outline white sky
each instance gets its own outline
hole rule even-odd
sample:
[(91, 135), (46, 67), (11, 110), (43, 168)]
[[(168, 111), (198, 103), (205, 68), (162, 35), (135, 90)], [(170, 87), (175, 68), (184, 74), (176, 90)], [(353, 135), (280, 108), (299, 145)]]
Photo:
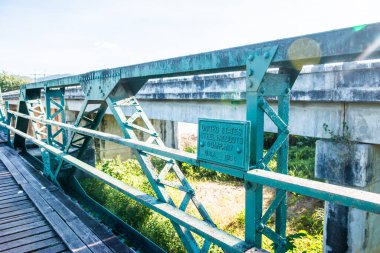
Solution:
[(0, 69), (15, 74), (30, 75), (34, 73), (59, 74), (69, 73), (74, 74), (86, 72), (91, 70), (121, 66), (184, 55), (306, 34), (376, 22), (380, 22), (380, 0), (295, 0), (291, 1), (281, 0), (202, 0), (183, 1), (179, 0), (101, 0), (0, 0)]

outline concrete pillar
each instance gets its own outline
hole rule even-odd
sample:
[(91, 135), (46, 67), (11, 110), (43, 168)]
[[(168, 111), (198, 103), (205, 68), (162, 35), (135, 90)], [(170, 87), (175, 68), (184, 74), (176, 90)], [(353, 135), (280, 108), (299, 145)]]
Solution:
[[(124, 147), (112, 142), (108, 142), (101, 140), (95, 139), (94, 145), (97, 159), (111, 159), (120, 156), (122, 160), (133, 158), (132, 152), (128, 147)], [(171, 121), (155, 120), (150, 120), (158, 133), (163, 140), (166, 146), (173, 148), (178, 148), (178, 138), (177, 134), (178, 124), (179, 123)], [(121, 136), (122, 136), (122, 132), (113, 115), (105, 115), (99, 127), (100, 131)], [(147, 139), (147, 136), (144, 136), (140, 131), (136, 131), (140, 139)], [(134, 124), (142, 125), (142, 120), (136, 120)]]
[[(363, 190), (380, 193), (380, 145), (376, 145), (348, 142), (337, 142), (326, 140), (319, 140), (316, 144), (316, 167), (315, 172), (316, 178), (323, 179), (328, 183), (357, 188)], [(325, 207), (324, 232), (324, 252), (328, 253), (332, 252), (337, 253), (376, 253), (380, 252), (380, 215), (366, 212), (357, 209), (334, 204), (326, 202)]]

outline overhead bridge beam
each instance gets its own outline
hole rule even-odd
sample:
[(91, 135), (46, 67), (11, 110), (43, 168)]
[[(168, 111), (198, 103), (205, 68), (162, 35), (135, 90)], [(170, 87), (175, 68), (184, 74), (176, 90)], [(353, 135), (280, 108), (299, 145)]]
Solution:
[(144, 79), (165, 77), (187, 75), (212, 73), (241, 70), (245, 70), (247, 56), (259, 50), (264, 50), (270, 47), (277, 46), (278, 50), (272, 61), (271, 66), (275, 66), (294, 67), (294, 65), (301, 65), (345, 61), (349, 61), (359, 59), (371, 59), (380, 57), (380, 48), (375, 46), (378, 43), (380, 34), (380, 23), (371, 24), (319, 33), (255, 44), (203, 53), (180, 57), (122, 67), (110, 69), (106, 69), (68, 77), (28, 84), (21, 87), (26, 89), (58, 87), (77, 85), (81, 82), (90, 79), (97, 79), (108, 78), (116, 75), (122, 79)]

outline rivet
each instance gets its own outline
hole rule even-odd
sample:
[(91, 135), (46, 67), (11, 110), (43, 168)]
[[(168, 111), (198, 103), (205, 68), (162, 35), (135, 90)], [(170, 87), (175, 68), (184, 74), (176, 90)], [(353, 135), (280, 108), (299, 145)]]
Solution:
[(264, 58), (267, 59), (268, 59), (270, 55), (269, 52), (265, 52), (264, 54)]
[(248, 69), (248, 76), (253, 76), (254, 72), (253, 69)]
[(280, 245), (281, 246), (286, 246), (287, 244), (287, 240), (283, 238), (282, 240), (281, 238)]
[(157, 183), (160, 183), (161, 181), (160, 177), (159, 179), (158, 177), (156, 180)]
[(200, 142), (200, 146), (203, 147), (205, 146), (204, 142)]
[(237, 148), (236, 151), (239, 155), (242, 151), (240, 148)]
[(258, 232), (262, 232), (263, 231), (265, 227), (263, 223), (259, 223), (256, 228), (256, 229)]
[(249, 61), (253, 61), (254, 59), (254, 55), (249, 55), (248, 59)]
[(262, 87), (261, 86), (260, 91), (263, 95), (265, 93), (265, 89), (266, 88)]

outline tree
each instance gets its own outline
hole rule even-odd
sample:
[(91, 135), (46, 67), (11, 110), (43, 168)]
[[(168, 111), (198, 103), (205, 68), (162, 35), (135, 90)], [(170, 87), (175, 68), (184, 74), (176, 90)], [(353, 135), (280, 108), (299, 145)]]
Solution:
[(20, 89), (19, 88), (19, 86), (30, 82), (27, 78), (9, 74), (7, 72), (3, 71), (4, 72), (0, 73), (0, 85), (2, 92), (3, 92)]

